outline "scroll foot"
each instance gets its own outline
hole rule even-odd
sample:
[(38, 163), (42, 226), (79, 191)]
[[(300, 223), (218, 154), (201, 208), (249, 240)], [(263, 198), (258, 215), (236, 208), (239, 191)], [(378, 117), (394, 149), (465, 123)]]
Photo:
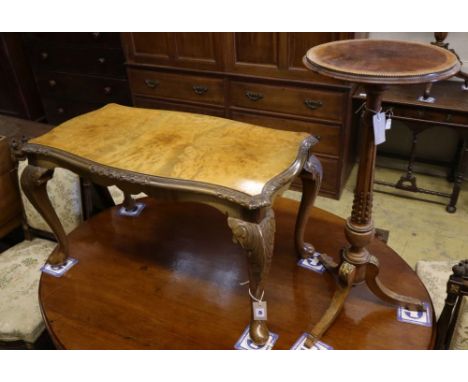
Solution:
[(400, 295), (387, 288), (380, 280), (378, 276), (379, 270), (379, 264), (378, 260), (374, 256), (370, 256), (369, 263), (367, 264), (366, 277), (366, 282), (370, 290), (379, 298), (384, 301), (397, 306), (401, 306), (408, 310), (425, 311), (425, 308), (420, 300), (410, 297)]

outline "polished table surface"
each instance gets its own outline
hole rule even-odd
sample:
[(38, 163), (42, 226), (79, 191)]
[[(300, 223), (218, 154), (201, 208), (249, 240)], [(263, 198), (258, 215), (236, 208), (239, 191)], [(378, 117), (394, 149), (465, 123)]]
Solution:
[(298, 155), (301, 144), (310, 134), (277, 130), (206, 115), (120, 106), (115, 104), (110, 104), (100, 109), (72, 119), (60, 125), (41, 137), (30, 140), (29, 143), (36, 144), (59, 150), (85, 160), (113, 168), (152, 176), (201, 182), (227, 187), (251, 195), (260, 194), (266, 183), (290, 167)]
[(448, 50), (430, 44), (406, 41), (390, 40), (358, 39), (337, 41), (316, 46), (308, 50), (304, 59), (304, 63), (307, 67), (320, 73), (335, 78), (357, 83), (378, 84), (402, 84), (431, 82), (451, 77), (459, 71), (460, 65), (456, 56)]
[[(225, 225), (223, 214), (207, 206), (191, 203), (162, 203), (147, 198), (147, 207), (138, 218), (120, 216), (115, 208), (103, 212), (84, 223), (70, 235), (70, 255), (80, 261), (60, 279), (43, 273), (40, 283), (40, 303), (48, 329), (58, 347), (70, 349), (232, 349), (250, 320), (248, 286), (240, 284), (248, 279), (245, 252), (232, 242), (230, 229)], [(279, 197), (275, 204), (277, 222), (276, 241), (271, 271), (266, 290), (270, 330), (280, 335), (274, 349), (289, 349), (310, 324), (317, 322), (328, 306), (336, 284), (329, 273), (319, 274), (297, 266), (297, 255), (294, 248), (293, 231), (299, 203)], [(396, 321), (396, 308), (379, 300), (362, 284), (353, 288), (341, 314), (321, 340), (337, 349), (426, 349), (432, 347), (436, 327), (424, 327)], [(427, 291), (412, 269), (390, 248), (379, 240), (373, 240), (368, 248), (382, 262), (381, 280), (398, 293), (408, 293), (425, 301), (430, 301)], [(344, 220), (322, 210), (314, 209), (304, 237), (319, 249), (337, 258), (340, 249), (346, 242), (343, 231)]]

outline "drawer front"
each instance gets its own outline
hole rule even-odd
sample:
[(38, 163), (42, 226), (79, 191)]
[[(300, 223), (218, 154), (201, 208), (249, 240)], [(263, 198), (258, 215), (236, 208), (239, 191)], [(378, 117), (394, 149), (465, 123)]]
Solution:
[(230, 89), (232, 104), (239, 107), (291, 114), (334, 121), (341, 122), (342, 118), (346, 93), (335, 91), (320, 90), (278, 86), (232, 81)]
[(41, 73), (37, 75), (37, 81), (38, 87), (43, 97), (50, 97), (64, 99), (69, 99), (86, 102), (107, 103), (114, 102), (124, 104), (130, 104), (130, 94), (127, 80), (122, 80), (76, 75), (53, 72), (48, 73)]
[(174, 103), (161, 101), (149, 98), (139, 97), (134, 97), (134, 106), (139, 107), (153, 109), (160, 109), (178, 111), (210, 115), (221, 117), (225, 117), (225, 112), (224, 108), (220, 109), (204, 107), (186, 104), (178, 103)]
[(48, 47), (37, 45), (31, 48), (30, 56), (33, 67), (36, 72), (53, 71), (57, 71), (70, 73), (87, 74), (120, 78), (126, 78), (125, 66), (124, 65), (125, 59), (121, 50), (90, 47), (79, 48), (61, 47)]
[[(322, 165), (323, 171), (323, 177), (320, 192), (321, 195), (334, 196), (332, 197), (338, 198), (339, 194), (338, 180), (340, 179), (340, 174), (338, 160), (327, 158), (317, 155)], [(293, 183), (292, 188), (295, 189), (301, 189), (301, 181), (298, 177)]]
[(232, 119), (239, 121), (277, 129), (284, 130), (310, 133), (320, 139), (319, 143), (312, 148), (314, 152), (334, 155), (338, 155), (340, 150), (340, 125), (329, 125), (313, 122), (307, 122), (290, 119), (273, 117), (236, 111), (232, 111)]
[(106, 104), (93, 103), (59, 99), (49, 98), (43, 98), (43, 103), (44, 109), (48, 123), (57, 125), (79, 115), (95, 110), (105, 105)]
[(453, 112), (446, 110), (441, 110), (433, 108), (424, 108), (408, 107), (397, 105), (392, 108), (395, 116), (399, 116), (407, 118), (411, 118), (423, 120), (426, 120), (430, 122), (437, 122), (443, 124), (451, 124), (468, 125), (468, 114), (462, 113)]
[(31, 45), (35, 44), (46, 45), (63, 45), (61, 46), (69, 45), (80, 46), (84, 45), (89, 46), (99, 46), (110, 47), (118, 49), (121, 49), (120, 33), (116, 32), (65, 32), (67, 33), (59, 32), (28, 32), (24, 34), (26, 42)]
[(321, 186), (321, 190), (325, 193), (333, 194), (337, 193), (338, 189), (337, 185), (340, 177), (339, 167), (338, 160), (317, 155), (322, 165), (323, 171), (323, 177)]
[(208, 77), (166, 73), (147, 70), (129, 69), (128, 73), (131, 88), (133, 94), (147, 96), (204, 103), (218, 105), (224, 105), (224, 81), (221, 79)]

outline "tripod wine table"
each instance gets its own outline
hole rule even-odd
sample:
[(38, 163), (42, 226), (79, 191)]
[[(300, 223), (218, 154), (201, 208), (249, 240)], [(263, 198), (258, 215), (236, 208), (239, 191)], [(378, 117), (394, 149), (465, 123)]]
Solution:
[[(248, 294), (252, 301), (251, 307), (250, 336), (256, 344), (263, 345), (268, 341), (269, 333), (266, 322), (267, 315), (264, 300), (264, 284), (269, 271), (274, 245), (275, 223), (272, 205), (276, 196), (287, 189), (296, 176), (301, 176), (305, 191), (296, 223), (296, 248), (304, 248), (303, 236), (306, 220), (321, 183), (321, 167), (316, 157), (308, 153), (318, 139), (306, 133), (275, 130), (221, 118), (189, 113), (134, 108), (110, 104), (100, 109), (75, 118), (60, 125), (44, 135), (28, 142), (20, 149), (29, 162), (21, 177), (21, 184), (26, 195), (52, 229), (59, 244), (47, 261), (52, 264), (61, 264), (67, 259), (69, 251), (67, 237), (47, 195), (47, 183), (52, 177), (55, 166), (66, 168), (101, 186), (116, 185), (127, 195), (143, 192), (159, 200), (190, 201), (210, 205), (225, 214), (235, 242), (247, 252), (249, 276)], [(127, 197), (127, 214), (131, 215), (133, 206)]]
[(382, 94), (389, 85), (398, 85), (435, 82), (452, 76), (459, 71), (460, 65), (456, 56), (447, 50), (432, 45), (410, 42), (386, 40), (345, 40), (324, 44), (311, 48), (306, 54), (303, 61), (307, 68), (329, 77), (363, 85), (367, 96), (362, 121), (361, 139), (359, 153), (359, 165), (351, 215), (346, 222), (345, 233), (350, 245), (342, 250), (339, 264), (325, 254), (321, 256), (322, 263), (329, 270), (338, 274), (338, 286), (328, 309), (316, 325), (309, 330), (309, 335), (306, 345), (310, 347), (320, 338), (333, 322), (343, 307), (352, 286), (364, 282), (377, 297), (389, 303), (420, 311), (424, 309), (422, 302), (416, 299), (400, 295), (387, 288), (378, 278), (379, 264), (376, 258), (369, 253), (366, 247), (374, 236), (374, 227), (372, 216), (373, 185), (376, 154), (376, 146), (374, 137), (373, 120), (374, 114), (381, 112)]

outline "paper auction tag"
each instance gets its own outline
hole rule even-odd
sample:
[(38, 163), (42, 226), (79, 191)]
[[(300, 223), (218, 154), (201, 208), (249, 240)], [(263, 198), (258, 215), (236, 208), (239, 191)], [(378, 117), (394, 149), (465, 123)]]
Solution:
[(386, 121), (385, 130), (389, 130), (391, 129), (391, 125), (392, 121), (391, 118), (388, 118)]
[(254, 320), (267, 320), (267, 302), (265, 301), (259, 301), (257, 302), (253, 302), (253, 312)]
[(386, 122), (385, 113), (381, 112), (379, 113), (374, 114), (373, 119), (374, 137), (375, 141), (375, 145), (378, 145), (385, 142), (385, 138)]

